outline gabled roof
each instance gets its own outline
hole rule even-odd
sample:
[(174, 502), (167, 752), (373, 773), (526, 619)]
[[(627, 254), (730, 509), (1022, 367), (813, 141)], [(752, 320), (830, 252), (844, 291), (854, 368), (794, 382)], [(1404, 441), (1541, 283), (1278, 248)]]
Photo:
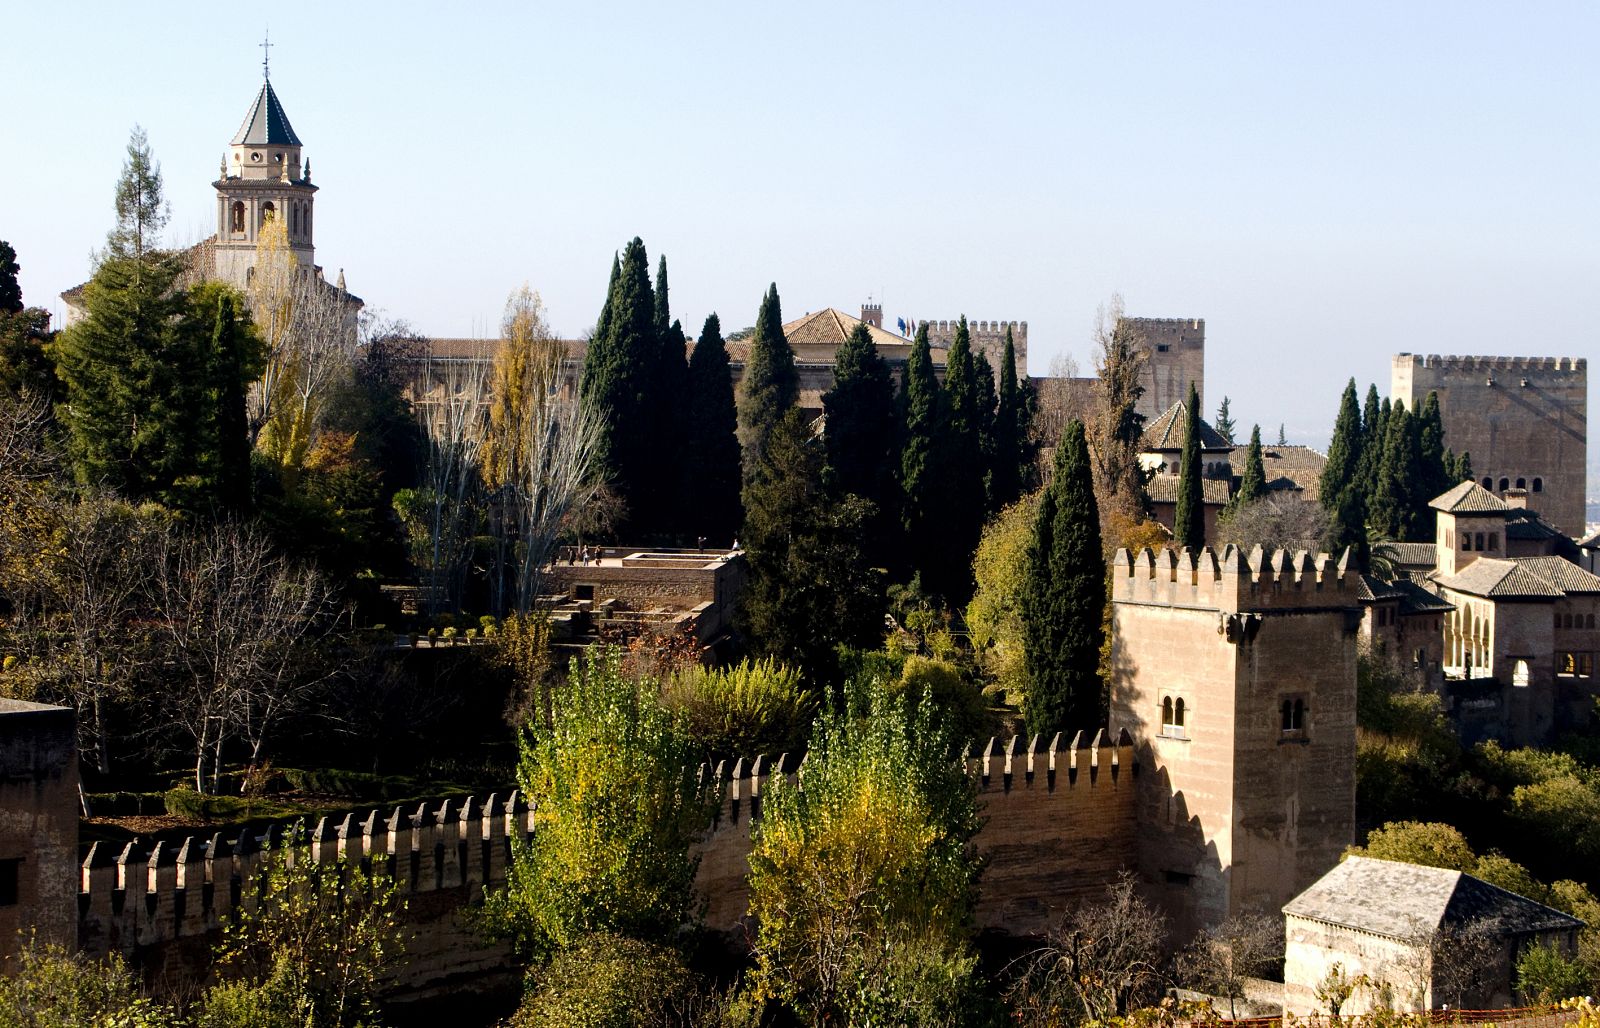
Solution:
[(1431, 501), (1430, 505), (1433, 509), (1451, 513), (1485, 513), (1502, 512), (1511, 509), (1506, 503), (1475, 482), (1470, 480), (1464, 481)]
[(912, 340), (864, 322), (858, 318), (833, 308), (824, 308), (783, 325), (783, 331), (791, 346), (825, 345), (836, 349), (860, 325), (865, 324), (875, 345), (909, 346)]
[(1515, 558), (1515, 563), (1565, 593), (1600, 593), (1600, 578), (1564, 558), (1552, 556)]
[(1507, 513), (1506, 538), (1511, 539), (1545, 542), (1555, 540), (1568, 540), (1567, 536), (1543, 519), (1541, 515), (1533, 510), (1512, 507)]
[(1441, 578), (1437, 581), (1441, 587), (1482, 597), (1500, 599), (1558, 599), (1565, 595), (1562, 589), (1526, 565), (1531, 561), (1561, 559), (1557, 558), (1528, 558), (1517, 560), (1490, 558), (1478, 558), (1463, 570), (1452, 576)]
[(1436, 544), (1432, 542), (1387, 542), (1382, 545), (1391, 555), (1396, 564), (1405, 567), (1426, 568), (1431, 569), (1437, 565), (1437, 551)]
[[(1179, 400), (1146, 427), (1141, 440), (1141, 449), (1145, 451), (1180, 450), (1185, 444), (1184, 424), (1186, 415), (1186, 403)], [(1201, 417), (1198, 421), (1200, 436), (1200, 444), (1203, 451), (1229, 451), (1234, 447)]]
[(1493, 922), (1502, 937), (1579, 928), (1585, 923), (1562, 912), (1490, 884), (1464, 872), (1352, 855), (1283, 907), (1284, 913), (1405, 941), (1444, 929), (1480, 922)]
[(267, 80), (254, 101), (233, 141), (232, 145), (279, 145), (298, 146), (302, 145), (292, 128), (274, 90)]

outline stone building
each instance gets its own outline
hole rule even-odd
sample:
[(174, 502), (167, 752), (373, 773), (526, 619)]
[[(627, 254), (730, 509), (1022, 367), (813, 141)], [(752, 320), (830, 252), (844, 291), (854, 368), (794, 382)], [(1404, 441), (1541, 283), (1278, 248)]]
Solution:
[(71, 948), (77, 944), (77, 896), (79, 884), (78, 831), (78, 773), (75, 714), (71, 709), (0, 698), (0, 963), (14, 957), (30, 929), (40, 941)]
[(1117, 553), (1112, 574), (1111, 726), (1130, 733), (1140, 770), (1139, 871), (1173, 918), (1177, 938), (1247, 910), (1274, 911), (1332, 867), (1355, 836), (1356, 661), (1360, 620), (1357, 573), (1326, 555), (1242, 552), (1230, 547), (1224, 551)]
[[(998, 378), (1004, 351), (1005, 336), (1008, 329), (1012, 332), (1015, 369), (1020, 382), (1028, 378), (1028, 323), (1024, 321), (1001, 321), (969, 320), (968, 325), (969, 341), (974, 351), (985, 355)], [(960, 321), (924, 321), (907, 325), (907, 335), (914, 337), (918, 328), (924, 324), (928, 328), (930, 348), (947, 352), (953, 342)], [(881, 309), (869, 305), (863, 307), (862, 318), (881, 329)]]
[[(1472, 1010), (1511, 1005), (1516, 958), (1529, 946), (1554, 944), (1569, 955), (1575, 951), (1580, 920), (1459, 871), (1352, 855), (1282, 907), (1286, 926), (1283, 1013), (1301, 1016), (1330, 1012), (1315, 992), (1335, 963), (1351, 980), (1364, 975), (1371, 984), (1355, 989), (1340, 1009), (1341, 1015), (1359, 1015), (1379, 1009), (1426, 1010), (1449, 1004)], [(1481, 955), (1489, 965), (1465, 976), (1450, 974), (1444, 965)], [(1471, 976), (1481, 984), (1462, 995), (1443, 991), (1447, 979)], [(1487, 945), (1463, 946), (1461, 938), (1483, 936)]]
[(1360, 578), (1359, 597), (1363, 612), (1361, 639), (1366, 652), (1394, 661), (1399, 667), (1412, 670), (1429, 686), (1437, 689), (1443, 686), (1443, 636), (1444, 618), (1454, 611), (1455, 607), (1403, 573), (1391, 582), (1364, 573)]
[(1554, 358), (1415, 355), (1403, 352), (1392, 359), (1391, 398), (1416, 411), (1431, 392), (1438, 392), (1446, 445), (1457, 453), (1469, 452), (1473, 469), (1484, 487), (1503, 499), (1511, 489), (1528, 490), (1530, 505), (1541, 511), (1552, 524), (1571, 537), (1583, 531), (1585, 521), (1587, 382), (1585, 358)]

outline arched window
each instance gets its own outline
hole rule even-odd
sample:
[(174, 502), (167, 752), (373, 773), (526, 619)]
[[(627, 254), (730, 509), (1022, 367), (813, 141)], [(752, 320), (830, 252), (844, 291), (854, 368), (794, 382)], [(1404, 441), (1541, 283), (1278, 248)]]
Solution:
[(1509, 488), (1509, 481), (1506, 477), (1499, 480), (1499, 491), (1503, 492)]
[(1183, 698), (1164, 697), (1162, 703), (1162, 723), (1161, 734), (1166, 737), (1179, 739), (1186, 738), (1185, 727), (1185, 704)]
[(1185, 701), (1180, 697), (1175, 701), (1174, 708), (1174, 722), (1177, 727), (1181, 729), (1185, 726)]
[(1531, 674), (1530, 667), (1527, 661), (1523, 659), (1517, 659), (1514, 665), (1512, 679), (1513, 687), (1527, 687), (1530, 683)]
[(235, 201), (231, 208), (231, 214), (230, 231), (241, 233), (246, 231), (245, 214), (245, 206), (242, 201)]
[(1516, 488), (1520, 490), (1526, 490), (1526, 480), (1520, 477), (1516, 479)]
[(1493, 489), (1493, 482), (1492, 478), (1486, 477), (1482, 481), (1482, 486), (1486, 489)]
[(1542, 492), (1542, 479), (1536, 476), (1532, 481), (1532, 491), (1536, 493)]
[(263, 203), (261, 210), (262, 212), (262, 223), (263, 225), (272, 220), (276, 214), (276, 210), (274, 205), (270, 200)]
[(1165, 697), (1162, 702), (1162, 721), (1163, 727), (1170, 727), (1173, 723), (1173, 703), (1171, 697)]
[(1484, 533), (1479, 532), (1474, 534), (1474, 545), (1476, 550), (1483, 551), (1485, 546), (1485, 542)]

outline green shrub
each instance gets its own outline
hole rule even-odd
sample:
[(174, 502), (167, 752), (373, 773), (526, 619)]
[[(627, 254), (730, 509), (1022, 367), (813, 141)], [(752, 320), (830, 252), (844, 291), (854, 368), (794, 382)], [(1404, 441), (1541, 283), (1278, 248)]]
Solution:
[(200, 794), (187, 784), (167, 791), (163, 797), (166, 811), (169, 815), (210, 822), (222, 822), (264, 817), (289, 817), (299, 812), (294, 808), (252, 797)]
[(983, 696), (978, 689), (964, 679), (959, 668), (950, 662), (913, 655), (906, 659), (899, 682), (891, 685), (891, 692), (905, 694), (909, 703), (914, 707), (919, 704), (924, 693), (928, 694), (950, 738), (960, 744), (986, 740), (995, 732), (995, 725)]
[(692, 1001), (696, 983), (680, 956), (669, 948), (615, 935), (597, 934), (583, 938), (571, 948), (560, 952), (534, 979), (534, 987), (510, 1022), (511, 1028), (647, 1028), (669, 1023), (680, 1023), (676, 1016)]
[(1516, 968), (1517, 989), (1527, 1003), (1546, 1004), (1585, 994), (1590, 984), (1586, 970), (1579, 961), (1570, 958), (1554, 943), (1533, 945), (1523, 951), (1517, 959)]
[(499, 626), (497, 620), (493, 615), (483, 615), (478, 619), (480, 628), (483, 634), (487, 635)]
[(685, 717), (688, 733), (711, 758), (753, 757), (762, 754), (772, 755), (803, 750), (817, 705), (811, 693), (802, 687), (799, 672), (770, 658), (758, 661), (746, 660), (728, 669), (695, 668), (679, 673), (663, 685), (662, 702)]
[(165, 1028), (186, 1023), (171, 1009), (140, 996), (139, 980), (116, 953), (99, 961), (29, 938), (0, 978), (0, 1025), (48, 1028)]

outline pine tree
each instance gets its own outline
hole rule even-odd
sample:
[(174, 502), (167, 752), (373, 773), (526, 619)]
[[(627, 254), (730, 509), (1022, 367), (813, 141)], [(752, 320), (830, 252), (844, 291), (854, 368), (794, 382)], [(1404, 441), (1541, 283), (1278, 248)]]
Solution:
[(1201, 450), (1197, 391), (1191, 381), (1183, 415), (1185, 438), (1179, 465), (1179, 479), (1174, 519), (1174, 545), (1198, 551), (1205, 545), (1205, 532)]
[(896, 429), (895, 393), (892, 375), (886, 361), (880, 355), (865, 324), (858, 324), (836, 351), (833, 388), (821, 398), (826, 416), (825, 441), (830, 484), (837, 495), (856, 495), (874, 504), (878, 526), (873, 543), (883, 542), (889, 524), (898, 524), (899, 509), (895, 479)]
[(1234, 498), (1234, 506), (1239, 507), (1261, 498), (1265, 492), (1265, 475), (1263, 454), (1259, 425), (1253, 425), (1245, 465), (1238, 491)]
[(946, 418), (935, 448), (940, 498), (940, 533), (931, 539), (939, 544), (921, 568), (926, 589), (959, 609), (970, 599), (972, 588), (971, 558), (980, 539), (986, 511), (983, 446), (983, 432), (987, 414), (976, 357), (971, 347), (965, 316), (959, 321), (947, 358), (944, 390)]
[[(798, 375), (792, 350), (783, 332), (780, 299), (774, 282), (762, 299), (740, 388), (738, 412), (746, 484), (761, 472), (768, 436), (798, 400)], [(746, 501), (747, 513), (751, 505)]]
[(229, 288), (213, 284), (198, 288), (193, 301), (197, 316), (214, 309), (207, 357), (210, 371), (210, 399), (214, 407), (214, 432), (209, 448), (215, 464), (212, 493), (221, 512), (237, 518), (250, 512), (252, 485), (251, 450), (246, 409), (246, 390), (262, 369), (262, 346), (254, 334), (247, 311)]
[(625, 531), (651, 530), (659, 501), (658, 453), (652, 433), (657, 430), (656, 408), (652, 404), (660, 345), (645, 246), (637, 236), (626, 246), (615, 282), (600, 320), (603, 327), (590, 342), (579, 390), (585, 402), (604, 414), (597, 461), (603, 475), (613, 483), (625, 509)]
[(125, 163), (115, 193), (117, 224), (108, 237), (108, 257), (144, 262), (148, 253), (157, 250), (159, 233), (168, 220), (168, 208), (163, 196), (160, 165), (153, 160), (144, 129), (136, 125), (130, 135)]
[(1023, 709), (1029, 733), (1047, 734), (1080, 727), (1089, 729), (1101, 722), (1101, 682), (1098, 670), (1105, 612), (1106, 571), (1101, 548), (1098, 511), (1083, 424), (1075, 419), (1069, 423), (1056, 453), (1054, 477), (1042, 496), (1027, 559), (1027, 576), (1023, 585), (1024, 649), (1030, 684)]
[(726, 546), (736, 537), (744, 518), (740, 498), (740, 451), (737, 436), (737, 416), (728, 354), (720, 329), (720, 320), (715, 313), (708, 315), (689, 361), (685, 435), (686, 477), (696, 499), (690, 508), (694, 520), (685, 526), (690, 535), (704, 535), (713, 545)]
[(1230, 445), (1234, 445), (1236, 441), (1234, 437), (1236, 426), (1230, 414), (1230, 401), (1228, 397), (1224, 396), (1218, 409), (1214, 426), (1215, 431)]
[(1031, 455), (1027, 453), (1027, 418), (1026, 399), (1019, 385), (1015, 365), (1015, 353), (1011, 330), (1008, 326), (1005, 339), (992, 434), (992, 454), (989, 468), (991, 513), (1004, 508), (1017, 500), (1023, 491), (1027, 471), (1031, 463)]
[(943, 425), (942, 395), (933, 367), (927, 327), (925, 323), (918, 328), (906, 368), (901, 407), (902, 422), (900, 463), (901, 513), (906, 550), (902, 560), (906, 566), (920, 570), (929, 559), (931, 544), (943, 498), (939, 495), (935, 451)]

